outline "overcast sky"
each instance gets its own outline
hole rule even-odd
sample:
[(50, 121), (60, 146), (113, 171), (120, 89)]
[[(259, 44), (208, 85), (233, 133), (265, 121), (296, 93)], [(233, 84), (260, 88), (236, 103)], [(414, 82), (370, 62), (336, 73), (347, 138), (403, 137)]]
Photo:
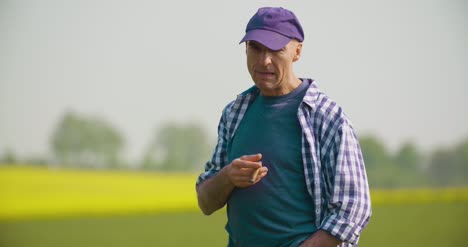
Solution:
[(296, 75), (313, 78), (325, 92), (342, 106), (360, 135), (372, 133), (380, 137), (392, 148), (410, 139), (426, 150), (455, 143), (468, 137), (468, 4), (464, 0), (322, 1), (255, 1), (249, 0), (227, 1), (210, 0), (188, 1), (140, 1), (0, 0), (0, 153), (8, 147), (23, 156), (49, 154), (50, 135), (62, 115), (69, 109), (85, 115), (99, 115), (106, 119), (125, 135), (127, 141), (126, 154), (131, 159), (139, 158), (158, 125), (166, 121), (199, 121), (214, 139), (221, 108), (252, 84), (246, 68), (244, 46), (239, 44), (248, 21), (260, 6), (282, 6), (295, 12), (304, 28), (305, 38), (302, 58), (295, 66)]

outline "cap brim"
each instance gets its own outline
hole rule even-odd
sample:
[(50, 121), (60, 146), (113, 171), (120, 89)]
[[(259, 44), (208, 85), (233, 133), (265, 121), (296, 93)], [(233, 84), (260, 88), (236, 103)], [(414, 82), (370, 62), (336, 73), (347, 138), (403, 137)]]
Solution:
[(254, 29), (249, 31), (248, 31), (244, 37), (240, 42), (241, 43), (242, 43), (246, 41), (255, 41), (260, 43), (268, 48), (272, 50), (279, 50), (286, 46), (291, 40), (292, 39), (288, 37), (273, 31), (266, 30), (262, 29)]

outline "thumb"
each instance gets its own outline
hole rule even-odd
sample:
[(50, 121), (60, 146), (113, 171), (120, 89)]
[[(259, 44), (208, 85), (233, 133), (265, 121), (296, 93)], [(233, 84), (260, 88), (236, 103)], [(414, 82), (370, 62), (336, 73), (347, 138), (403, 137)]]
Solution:
[(256, 153), (258, 154), (246, 155), (240, 157), (241, 160), (250, 161), (256, 162), (261, 160), (262, 156), (262, 154), (260, 153)]

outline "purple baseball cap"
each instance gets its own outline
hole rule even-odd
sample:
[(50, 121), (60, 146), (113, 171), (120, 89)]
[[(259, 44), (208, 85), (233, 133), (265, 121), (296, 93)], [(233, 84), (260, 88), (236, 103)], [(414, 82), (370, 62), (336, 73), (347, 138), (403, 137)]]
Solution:
[(260, 43), (272, 50), (280, 50), (294, 38), (300, 42), (304, 41), (304, 33), (302, 27), (294, 13), (286, 9), (279, 7), (263, 7), (258, 10), (248, 23), (246, 29), (246, 34), (240, 42), (241, 43), (252, 40)]

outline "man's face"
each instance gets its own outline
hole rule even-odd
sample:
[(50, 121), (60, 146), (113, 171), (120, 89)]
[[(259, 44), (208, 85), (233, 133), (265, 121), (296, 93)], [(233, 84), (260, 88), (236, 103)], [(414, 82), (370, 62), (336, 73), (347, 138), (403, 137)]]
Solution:
[(279, 96), (290, 92), (291, 86), (297, 79), (293, 72), (292, 64), (299, 59), (300, 53), (301, 55), (302, 44), (295, 40), (291, 40), (282, 50), (274, 51), (255, 41), (248, 41), (246, 45), (247, 63), (248, 69), (251, 76), (256, 85), (261, 91), (264, 96)]

